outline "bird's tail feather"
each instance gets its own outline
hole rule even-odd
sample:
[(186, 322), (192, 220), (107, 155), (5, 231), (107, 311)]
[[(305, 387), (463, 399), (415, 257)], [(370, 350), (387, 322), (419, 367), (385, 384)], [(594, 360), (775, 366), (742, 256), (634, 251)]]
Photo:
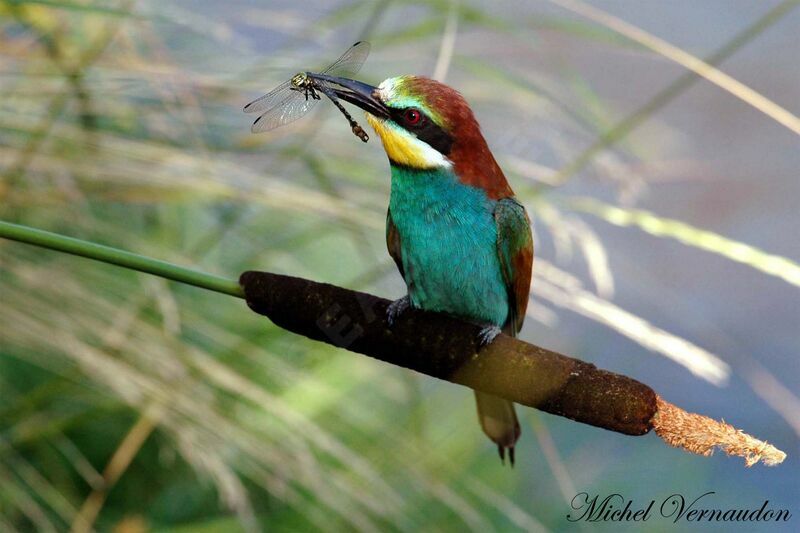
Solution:
[(506, 450), (508, 450), (509, 459), (512, 467), (514, 463), (514, 446), (520, 435), (520, 426), (518, 422), (513, 403), (509, 401), (490, 394), (476, 391), (475, 394), (479, 420), (484, 433), (497, 444), (500, 457), (504, 461)]

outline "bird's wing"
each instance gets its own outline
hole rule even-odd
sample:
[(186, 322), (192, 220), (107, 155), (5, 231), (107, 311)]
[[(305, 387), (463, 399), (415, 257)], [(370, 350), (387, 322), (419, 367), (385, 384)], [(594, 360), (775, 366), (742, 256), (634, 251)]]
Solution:
[(509, 296), (509, 317), (503, 328), (505, 333), (514, 336), (518, 333), (522, 326), (528, 302), (532, 272), (533, 252), (533, 242), (529, 219), (523, 206), (515, 198), (509, 197), (498, 200), (494, 213), (494, 217), (497, 229), (497, 251), (503, 276)]
[(401, 244), (400, 235), (391, 217), (391, 212), (387, 209), (386, 232), (386, 241), (388, 250), (390, 255), (396, 264), (401, 276), (405, 279), (402, 257)]

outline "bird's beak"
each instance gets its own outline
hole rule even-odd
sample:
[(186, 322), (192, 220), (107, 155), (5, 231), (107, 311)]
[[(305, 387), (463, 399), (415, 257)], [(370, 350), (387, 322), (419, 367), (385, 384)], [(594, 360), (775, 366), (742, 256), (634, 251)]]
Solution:
[(324, 82), (325, 82), (337, 97), (352, 104), (377, 117), (384, 118), (389, 118), (389, 110), (380, 99), (377, 88), (368, 84), (359, 81), (346, 78), (337, 77), (314, 73), (309, 75)]

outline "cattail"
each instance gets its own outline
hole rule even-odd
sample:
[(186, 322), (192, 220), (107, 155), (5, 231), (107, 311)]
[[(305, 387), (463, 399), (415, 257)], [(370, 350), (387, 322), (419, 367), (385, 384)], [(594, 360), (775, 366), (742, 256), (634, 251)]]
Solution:
[(629, 377), (599, 369), (593, 365), (501, 334), (487, 347), (477, 345), (479, 327), (442, 314), (410, 309), (390, 329), (386, 322), (386, 311), (389, 301), (375, 296), (304, 279), (262, 272), (245, 272), (240, 279), (247, 303), (255, 311), (268, 317), (277, 325), (293, 332), (381, 360), (577, 421), (628, 435), (644, 435), (653, 429), (666, 443), (708, 457), (717, 447), (729, 454), (743, 457), (749, 467), (760, 461), (768, 465), (780, 464), (787, 457), (784, 452), (729, 425), (698, 414), (689, 413), (663, 400), (648, 386)]

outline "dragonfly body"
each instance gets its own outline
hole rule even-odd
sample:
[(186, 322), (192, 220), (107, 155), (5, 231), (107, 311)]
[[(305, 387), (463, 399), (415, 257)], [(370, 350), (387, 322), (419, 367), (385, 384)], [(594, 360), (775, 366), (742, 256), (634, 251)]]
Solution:
[(366, 143), (369, 138), (366, 133), (341, 104), (335, 93), (324, 79), (327, 76), (353, 76), (359, 71), (370, 50), (369, 42), (361, 41), (356, 43), (331, 65), (318, 73), (307, 71), (299, 72), (268, 93), (246, 105), (243, 110), (248, 113), (261, 112), (260, 116), (254, 121), (251, 130), (255, 133), (271, 130), (294, 121), (305, 115), (321, 98), (320, 93), (326, 95), (346, 118), (354, 134)]

